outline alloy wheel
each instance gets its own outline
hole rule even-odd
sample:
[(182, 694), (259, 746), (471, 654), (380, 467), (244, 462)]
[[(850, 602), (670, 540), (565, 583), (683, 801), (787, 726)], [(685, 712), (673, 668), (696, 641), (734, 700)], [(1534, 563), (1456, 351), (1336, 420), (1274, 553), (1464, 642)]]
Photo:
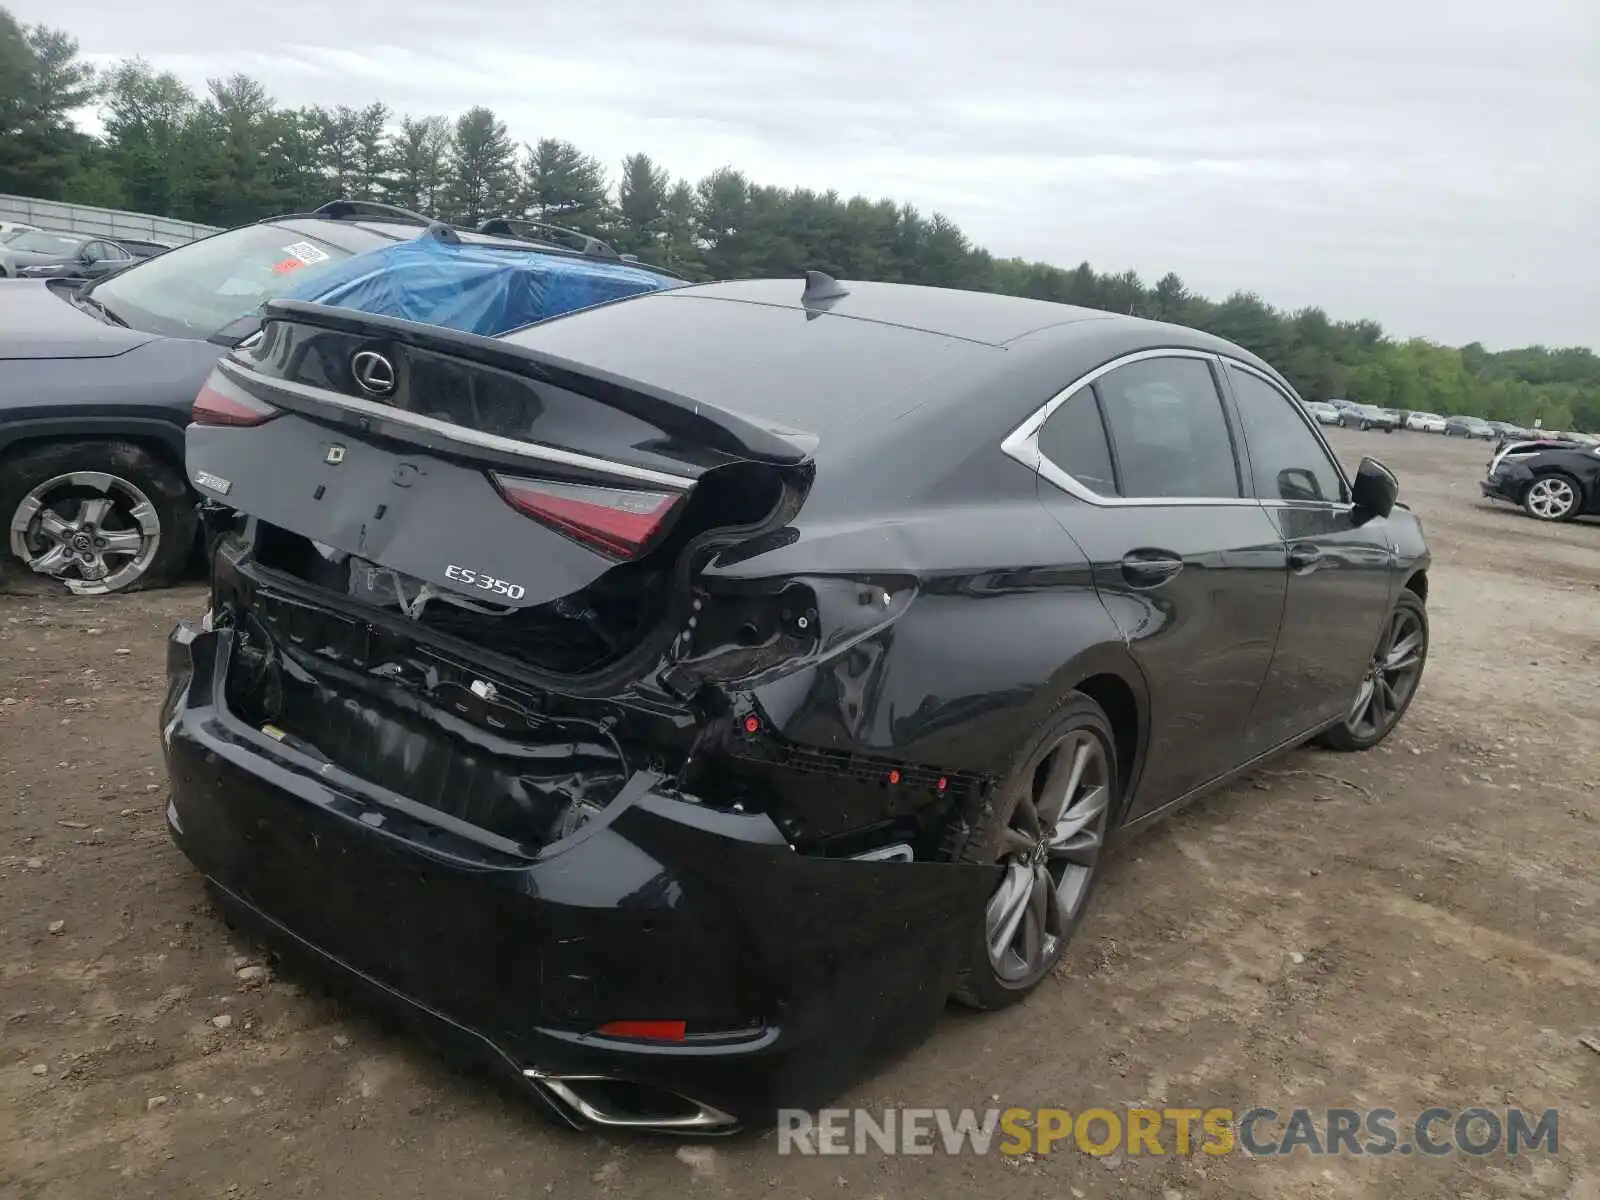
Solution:
[(986, 909), (985, 939), (990, 964), (1000, 985), (1010, 989), (1028, 988), (1053, 967), (1062, 943), (1086, 901), (1093, 874), (1104, 845), (1111, 798), (1111, 775), (1106, 751), (1092, 731), (1071, 730), (1041, 757), (1014, 809), (1002, 840), (999, 860), (1006, 872)]
[(1526, 507), (1537, 517), (1548, 520), (1558, 520), (1566, 516), (1577, 503), (1577, 495), (1571, 484), (1562, 478), (1549, 477), (1536, 480), (1529, 488), (1525, 500)]
[(11, 551), (33, 571), (58, 580), (72, 592), (85, 595), (103, 594), (125, 588), (144, 574), (160, 548), (161, 524), (156, 508), (142, 490), (126, 478), (100, 471), (80, 471), (56, 475), (28, 491), (12, 515), (9, 528)]
[(1392, 614), (1347, 718), (1347, 726), (1356, 737), (1366, 739), (1381, 736), (1397, 722), (1419, 681), (1427, 648), (1423, 621), (1417, 612), (1401, 606)]

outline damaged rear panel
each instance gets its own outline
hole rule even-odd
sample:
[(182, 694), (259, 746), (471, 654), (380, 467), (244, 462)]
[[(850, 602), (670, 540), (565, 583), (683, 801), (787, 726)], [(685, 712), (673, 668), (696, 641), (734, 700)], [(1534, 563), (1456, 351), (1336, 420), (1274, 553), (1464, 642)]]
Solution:
[[(705, 568), (788, 544), (813, 481), (812, 438), (500, 341), (284, 301), (269, 306), (262, 340), (224, 360), (197, 399), (188, 443), (189, 476), (235, 515), (236, 533), (222, 541), (214, 565), (213, 624), (235, 631), (227, 692), (231, 711), (283, 745), (524, 853), (538, 853), (602, 813), (639, 771), (656, 772), (701, 801), (730, 811), (771, 812), (793, 845), (821, 856), (938, 857), (956, 804), (984, 786), (978, 777), (905, 766), (869, 761), (787, 745), (751, 696), (756, 683), (805, 670), (892, 623), (917, 591), (913, 577), (788, 577), (712, 583)], [(807, 804), (807, 789), (828, 790), (830, 803)]]

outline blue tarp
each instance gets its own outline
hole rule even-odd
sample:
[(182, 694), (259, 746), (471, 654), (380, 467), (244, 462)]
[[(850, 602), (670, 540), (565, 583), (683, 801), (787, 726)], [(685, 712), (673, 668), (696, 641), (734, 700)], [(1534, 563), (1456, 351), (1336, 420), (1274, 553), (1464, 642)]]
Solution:
[(680, 285), (680, 281), (622, 263), (465, 243), (447, 244), (427, 235), (416, 239), (355, 256), (318, 273), (285, 293), (285, 298), (315, 302), (492, 336), (547, 318), (608, 301)]

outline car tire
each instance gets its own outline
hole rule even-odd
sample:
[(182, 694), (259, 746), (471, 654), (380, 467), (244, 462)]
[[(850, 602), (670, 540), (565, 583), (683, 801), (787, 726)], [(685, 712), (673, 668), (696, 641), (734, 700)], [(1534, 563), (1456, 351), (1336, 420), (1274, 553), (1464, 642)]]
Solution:
[[(1325, 731), (1315, 740), (1324, 747), (1339, 752), (1365, 751), (1381, 743), (1397, 728), (1419, 688), (1426, 663), (1429, 644), (1429, 628), (1425, 604), (1415, 592), (1405, 589), (1388, 617), (1350, 710), (1341, 722)], [(1369, 706), (1375, 699), (1383, 709), (1381, 721)], [(1380, 679), (1385, 690), (1378, 690)]]
[[(168, 585), (182, 572), (194, 553), (198, 518), (194, 501), (181, 471), (141, 446), (117, 440), (84, 440), (36, 445), (0, 462), (0, 555), (20, 560), (16, 568), (25, 574), (31, 565), (41, 578), (54, 578), (75, 595), (95, 595)], [(40, 571), (36, 564), (53, 556), (50, 568)]]
[[(1090, 697), (1072, 691), (1058, 704), (1012, 759), (1001, 785), (990, 793), (969, 820), (957, 861), (979, 864), (1005, 864), (1006, 868), (985, 910), (983, 928), (961, 955), (953, 997), (971, 1009), (997, 1010), (1021, 1001), (1052, 973), (1086, 913), (1104, 863), (1108, 832), (1113, 829), (1121, 800), (1114, 734), (1103, 710)], [(1052, 830), (1043, 829), (1050, 821), (1049, 807), (1057, 808)]]
[(1572, 521), (1583, 509), (1583, 494), (1581, 485), (1577, 479), (1563, 472), (1548, 472), (1535, 478), (1523, 492), (1521, 505), (1526, 514), (1538, 520), (1553, 522)]

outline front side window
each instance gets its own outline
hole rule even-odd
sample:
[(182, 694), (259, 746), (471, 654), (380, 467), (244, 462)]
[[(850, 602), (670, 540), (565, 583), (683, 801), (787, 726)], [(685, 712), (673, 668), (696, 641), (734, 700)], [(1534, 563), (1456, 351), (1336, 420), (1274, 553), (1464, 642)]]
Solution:
[(1097, 494), (1108, 496), (1119, 496), (1105, 427), (1092, 387), (1083, 387), (1061, 404), (1040, 429), (1037, 442), (1040, 453), (1054, 465)]
[(254, 225), (233, 230), (181, 247), (118, 272), (93, 286), (92, 297), (129, 325), (162, 335), (205, 339), (311, 275), (351, 256), (349, 251), (276, 225)]
[(1207, 360), (1187, 357), (1164, 357), (1137, 361), (1115, 369), (1094, 382), (1108, 430), (1122, 495), (1131, 498), (1238, 498), (1241, 494), (1240, 478), (1220, 395)]
[(1289, 397), (1255, 374), (1229, 366), (1228, 373), (1248, 451), (1256, 495), (1263, 500), (1339, 503), (1346, 499), (1343, 481), (1338, 469)]

